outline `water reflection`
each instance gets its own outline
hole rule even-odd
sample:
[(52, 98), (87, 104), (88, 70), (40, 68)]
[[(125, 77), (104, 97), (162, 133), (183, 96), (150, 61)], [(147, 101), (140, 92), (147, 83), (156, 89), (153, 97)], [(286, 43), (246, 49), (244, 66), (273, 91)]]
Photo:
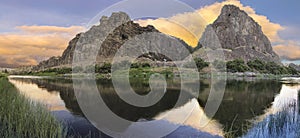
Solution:
[(35, 84), (22, 82), (23, 81), (19, 81), (12, 79), (9, 80), (9, 81), (16, 86), (17, 90), (18, 88), (20, 92), (30, 99), (34, 101), (36, 101), (45, 105), (49, 107), (49, 110), (53, 111), (62, 110), (66, 110), (64, 101), (61, 99), (60, 94), (58, 91), (54, 91), (50, 92), (48, 90), (42, 89)]
[[(201, 131), (209, 133), (215, 135), (224, 136), (223, 127), (218, 121), (209, 119), (204, 112), (202, 106), (201, 108), (197, 100), (197, 99), (193, 99), (187, 103), (183, 106), (178, 108), (167, 111), (160, 114), (153, 118), (160, 120), (166, 120), (173, 123), (177, 124), (181, 123), (177, 120), (185, 120), (185, 122), (183, 124), (183, 125), (190, 126)], [(189, 112), (191, 108), (192, 109), (193, 109), (191, 113), (187, 119), (183, 114), (182, 116), (182, 112)], [(206, 122), (210, 122), (207, 124), (202, 124)], [(208, 121), (203, 121), (203, 120), (207, 120)]]
[[(202, 80), (200, 88), (199, 97), (195, 97), (193, 93), (183, 92), (184, 101), (175, 106), (180, 92), (180, 81), (172, 80), (168, 80), (168, 85), (166, 93), (160, 101), (154, 105), (146, 108), (138, 108), (126, 103), (115, 94), (111, 80), (98, 80), (97, 83), (100, 94), (103, 98), (107, 106), (116, 114), (121, 117), (131, 121), (160, 120), (162, 124), (170, 125), (180, 125), (180, 129), (169, 135), (170, 137), (187, 136), (199, 136), (212, 137), (216, 135), (222, 136), (232, 130), (236, 131), (235, 136), (241, 136), (244, 132), (241, 128), (250, 120), (265, 113), (264, 110), (271, 106), (275, 96), (281, 90), (281, 84), (276, 80), (229, 80), (227, 83), (224, 99), (218, 111), (212, 121), (207, 125), (204, 128), (198, 118), (211, 119), (206, 116), (211, 113), (202, 111), (206, 103), (210, 90), (210, 80)], [(85, 136), (92, 131), (94, 136), (107, 136), (102, 133), (97, 131), (85, 118), (79, 106), (74, 93), (72, 80), (66, 79), (36, 78), (19, 78), (13, 77), (9, 80), (19, 88), (21, 92), (30, 93), (29, 95), (37, 95), (32, 93), (38, 93), (41, 95), (35, 96), (29, 96), (31, 99), (40, 101), (51, 106), (58, 105), (64, 106), (66, 108), (58, 108), (54, 113), (59, 119), (64, 121), (74, 129), (74, 134)], [(140, 80), (136, 80), (131, 82), (132, 87), (137, 93), (142, 95), (150, 91), (149, 85)], [(181, 118), (181, 114), (191, 107), (195, 108), (187, 120), (183, 123), (176, 121)], [(48, 100), (47, 98), (51, 99), (49, 95), (56, 98), (57, 101), (53, 100)], [(128, 124), (127, 128), (134, 128), (134, 126)], [(88, 91), (83, 91), (82, 94), (89, 94)]]
[(270, 138), (277, 137), (300, 137), (300, 133), (298, 132), (300, 128), (300, 124), (299, 107), (299, 98), (300, 84), (293, 81), (287, 81), (285, 80), (281, 90), (279, 94), (277, 95), (276, 96), (272, 105), (270, 108), (266, 109), (264, 114), (257, 117), (253, 120), (255, 123), (254, 127), (243, 137), (266, 137)]

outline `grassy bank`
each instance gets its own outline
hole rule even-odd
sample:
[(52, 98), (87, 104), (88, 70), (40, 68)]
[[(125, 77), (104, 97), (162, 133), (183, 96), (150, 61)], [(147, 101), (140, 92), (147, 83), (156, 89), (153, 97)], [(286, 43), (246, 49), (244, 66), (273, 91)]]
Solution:
[(24, 96), (19, 94), (18, 90), (10, 83), (5, 75), (0, 75), (0, 137), (35, 137), (39, 138), (50, 137), (63, 137), (63, 130), (61, 125), (43, 105), (33, 102), (28, 99)]

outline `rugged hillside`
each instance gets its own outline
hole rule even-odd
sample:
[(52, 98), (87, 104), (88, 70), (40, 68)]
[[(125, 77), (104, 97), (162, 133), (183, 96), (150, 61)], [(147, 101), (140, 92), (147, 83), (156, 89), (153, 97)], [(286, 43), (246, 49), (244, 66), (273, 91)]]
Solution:
[[(34, 67), (34, 70), (42, 70), (53, 67), (61, 67), (65, 66), (70, 67), (72, 64), (74, 52), (76, 47), (80, 54), (80, 58), (87, 59), (93, 52), (97, 52), (96, 63), (101, 64), (105, 62), (110, 62), (115, 55), (118, 49), (129, 41), (133, 40), (135, 41), (129, 43), (133, 47), (129, 47), (131, 52), (144, 51), (142, 47), (149, 43), (155, 49), (159, 50), (176, 45), (180, 45), (194, 52), (194, 57), (199, 57), (208, 60), (206, 51), (209, 54), (213, 56), (222, 58), (218, 52), (223, 52), (227, 61), (240, 58), (247, 62), (251, 60), (258, 59), (270, 62), (272, 61), (278, 64), (281, 64), (279, 57), (273, 50), (270, 42), (262, 31), (261, 26), (252, 19), (247, 13), (232, 5), (225, 5), (222, 10), (221, 13), (217, 19), (213, 24), (208, 25), (199, 42), (199, 45), (194, 50), (184, 42), (181, 40), (161, 33), (152, 26), (142, 27), (132, 21), (128, 15), (122, 12), (114, 13), (109, 17), (105, 16), (100, 19), (100, 24), (94, 26), (87, 31), (79, 34), (73, 39), (69, 43), (68, 47), (63, 53), (61, 57), (53, 57), (48, 60), (42, 62), (38, 65)], [(151, 61), (169, 61), (170, 59), (163, 55), (156, 53), (149, 53), (138, 57), (141, 59), (145, 59)], [(178, 55), (187, 55), (182, 53), (182, 49), (174, 48), (169, 48), (169, 52)], [(138, 36), (143, 36), (144, 33), (148, 36), (144, 38)], [(95, 50), (101, 45), (100, 51)], [(140, 44), (141, 48), (133, 46), (139, 46)]]
[[(87, 58), (94, 49), (101, 46), (101, 48), (98, 52), (96, 63), (99, 64), (106, 62), (110, 62), (119, 48), (127, 41), (133, 38), (137, 40), (135, 45), (143, 45), (143, 43), (151, 43), (152, 47), (161, 48), (159, 45), (163, 43), (167, 45), (171, 45), (178, 44), (178, 42), (185, 47), (192, 51), (191, 47), (181, 40), (161, 33), (152, 26), (142, 27), (138, 24), (133, 22), (127, 14), (122, 12), (114, 13), (109, 17), (105, 16), (101, 18), (99, 25), (94, 26), (89, 30), (87, 32), (78, 34), (77, 36), (70, 41), (68, 47), (63, 53), (61, 57), (52, 57), (47, 60), (42, 62), (33, 69), (36, 70), (42, 70), (47, 68), (56, 67), (60, 67), (65, 66), (70, 67), (72, 63), (73, 59), (74, 52), (77, 45), (77, 50), (82, 53), (82, 58)], [(145, 58), (149, 60), (156, 61), (171, 60), (161, 54), (153, 53), (143, 55), (139, 58)], [(145, 33), (149, 33), (151, 37), (150, 39), (140, 38), (134, 38), (137, 36)], [(180, 53), (180, 49), (173, 49), (169, 52)], [(142, 49), (132, 49), (132, 51), (142, 51)]]
[(246, 61), (252, 60), (257, 58), (266, 61), (273, 61), (281, 65), (279, 57), (273, 50), (271, 44), (269, 40), (262, 31), (261, 26), (257, 23), (245, 12), (241, 10), (237, 7), (232, 5), (225, 5), (216, 21), (212, 24), (208, 25), (202, 37), (199, 42), (197, 49), (194, 54), (194, 55), (199, 57), (206, 58), (203, 54), (204, 49), (209, 51), (214, 50), (221, 47), (223, 49), (217, 49), (223, 51), (227, 61), (235, 59), (240, 58)]

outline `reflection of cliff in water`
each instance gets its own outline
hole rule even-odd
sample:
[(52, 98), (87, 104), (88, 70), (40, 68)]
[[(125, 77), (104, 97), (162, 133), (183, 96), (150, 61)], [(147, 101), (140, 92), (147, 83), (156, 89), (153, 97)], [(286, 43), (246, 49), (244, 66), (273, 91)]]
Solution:
[[(281, 84), (276, 80), (262, 80), (248, 81), (228, 80), (226, 86), (224, 97), (219, 109), (214, 118), (224, 126), (226, 131), (238, 131), (235, 135), (242, 136), (242, 127), (246, 127), (248, 121), (259, 115), (263, 114), (265, 109), (271, 106), (275, 96), (281, 90)], [(167, 92), (159, 102), (152, 106), (145, 108), (137, 108), (128, 104), (119, 98), (117, 94), (114, 91), (111, 81), (107, 80), (98, 80), (97, 82), (99, 91), (101, 92), (101, 95), (108, 106), (114, 112), (121, 117), (129, 120), (136, 121), (142, 118), (145, 119), (150, 119), (163, 112), (173, 108), (177, 101), (180, 90), (180, 82), (174, 81), (168, 81), (168, 85)], [(77, 102), (73, 88), (72, 80), (64, 79), (23, 79), (19, 81), (37, 84), (41, 88), (46, 89), (49, 91), (59, 91), (61, 97), (65, 103), (67, 109), (74, 114), (83, 115)], [(201, 107), (204, 107), (210, 91), (210, 80), (202, 80), (200, 85), (200, 91), (198, 101)], [(144, 94), (150, 91), (148, 84), (140, 80), (131, 81), (132, 88), (139, 94)], [(188, 92), (183, 92), (184, 98), (183, 103), (179, 103), (177, 107), (187, 103), (195, 96)], [(232, 129), (230, 130), (231, 125)]]
[[(132, 121), (136, 121), (142, 118), (145, 119), (150, 119), (155, 116), (161, 112), (174, 108), (175, 103), (176, 104), (178, 97), (180, 93), (180, 84), (178, 89), (174, 87), (179, 85), (171, 84), (167, 89), (167, 91), (161, 100), (157, 103), (152, 106), (144, 108), (135, 107), (125, 102), (121, 99), (118, 96), (115, 92), (113, 88), (112, 82), (109, 80), (97, 80), (98, 88), (102, 97), (109, 108), (115, 113), (121, 117)], [(73, 87), (72, 80), (66, 79), (33, 79), (17, 78), (19, 79), (13, 78), (24, 82), (37, 84), (40, 88), (48, 90), (49, 92), (56, 91), (60, 92), (60, 96), (65, 103), (67, 109), (74, 114), (83, 115), (83, 114), (77, 102), (76, 96), (75, 96)], [(136, 83), (132, 83), (133, 89), (137, 91), (143, 93), (150, 91), (150, 88), (145, 87), (140, 84)], [(177, 107), (185, 104), (194, 97), (187, 92), (183, 92), (183, 96), (184, 98), (183, 102), (179, 103)], [(146, 86), (148, 85), (142, 84)]]
[(299, 103), (300, 93), (299, 95), (300, 89), (300, 84), (295, 83), (286, 81), (287, 82), (283, 82), (282, 88), (279, 94), (277, 94), (271, 107), (265, 110), (265, 114), (258, 116), (254, 119), (253, 118), (254, 125), (248, 132), (247, 134), (242, 137), (248, 138), (255, 137), (266, 137), (270, 138), (275, 137), (280, 137), (293, 138), (300, 137), (299, 129), (300, 129)]
[[(247, 129), (249, 124), (249, 120), (259, 115), (263, 114), (265, 109), (271, 106), (271, 102), (272, 103), (276, 94), (280, 92), (281, 87), (281, 83), (277, 80), (257, 80), (253, 81), (227, 80), (226, 88), (223, 100), (214, 118), (220, 122), (225, 127), (225, 131), (229, 132), (232, 131), (236, 131), (234, 135), (241, 136)], [(210, 87), (201, 92), (199, 98), (201, 102), (198, 103), (206, 103), (207, 95), (208, 97)], [(202, 107), (205, 105), (201, 105)]]

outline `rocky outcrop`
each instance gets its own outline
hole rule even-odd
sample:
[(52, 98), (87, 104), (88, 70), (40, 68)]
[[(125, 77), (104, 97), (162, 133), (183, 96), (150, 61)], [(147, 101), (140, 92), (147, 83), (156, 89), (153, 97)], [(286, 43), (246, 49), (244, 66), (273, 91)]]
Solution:
[[(245, 12), (241, 10), (237, 7), (232, 5), (225, 5), (216, 21), (212, 24), (208, 25), (201, 39), (200, 39), (198, 47), (195, 49), (202, 50), (203, 52), (203, 48), (207, 51), (213, 51), (218, 50), (223, 52), (225, 57), (227, 61), (232, 60), (239, 58), (247, 62), (247, 61), (257, 59), (270, 62), (275, 62), (281, 64), (279, 57), (273, 50), (270, 42), (268, 38), (263, 33), (260, 25), (256, 22)], [(194, 54), (195, 56), (199, 56), (205, 59), (208, 59), (203, 54), (201, 55), (197, 50)]]
[[(96, 60), (96, 63), (99, 64), (106, 62), (110, 62), (120, 47), (130, 40), (135, 40), (134, 45), (143, 45), (148, 42), (152, 47), (156, 47), (162, 48), (161, 44), (167, 44), (163, 47), (168, 47), (168, 45), (180, 44), (187, 48), (191, 51), (193, 49), (183, 41), (174, 37), (169, 36), (161, 33), (152, 26), (142, 27), (130, 20), (130, 18), (127, 14), (122, 12), (114, 13), (109, 17), (104, 16), (100, 20), (100, 24), (95, 26), (91, 27), (87, 32), (78, 34), (77, 36), (70, 41), (68, 46), (63, 53), (61, 57), (53, 57), (47, 60), (42, 62), (37, 66), (36, 65), (35, 70), (42, 70), (48, 68), (62, 66), (71, 66), (73, 61), (74, 52), (79, 52), (82, 59), (88, 59), (93, 52), (98, 48)], [(159, 61), (170, 60), (169, 58), (161, 54), (148, 52), (150, 53), (142, 55), (139, 58), (149, 59), (151, 61)], [(176, 53), (181, 53), (180, 49), (172, 49), (171, 52)], [(139, 49), (135, 48), (130, 51), (143, 51), (142, 47)], [(143, 34), (147, 34), (146, 38), (136, 37)]]
[[(104, 16), (100, 20), (100, 24), (92, 27), (87, 31), (79, 34), (69, 42), (69, 45), (63, 53), (61, 57), (53, 57), (48, 60), (42, 62), (38, 65), (34, 67), (34, 70), (43, 70), (49, 68), (66, 66), (71, 67), (73, 60), (85, 59), (88, 61), (95, 61), (97, 65), (106, 62), (111, 62), (117, 51), (124, 45), (129, 45), (127, 52), (146, 52), (147, 54), (140, 55), (138, 59), (149, 61), (161, 61), (163, 62), (172, 60), (169, 57), (158, 53), (147, 52), (142, 46), (149, 46), (158, 51), (168, 48), (168, 52), (184, 57), (188, 55), (179, 48), (169, 48), (175, 45), (178, 47), (179, 45), (193, 52), (193, 56), (202, 58), (207, 61), (210, 61), (207, 55), (219, 58), (224, 58), (220, 53), (224, 53), (225, 59), (227, 61), (240, 58), (246, 62), (251, 60), (258, 59), (269, 62), (273, 62), (281, 64), (279, 57), (273, 50), (270, 42), (262, 31), (261, 26), (252, 19), (247, 13), (232, 5), (227, 5), (223, 7), (220, 15), (214, 23), (207, 26), (201, 38), (197, 47), (193, 49), (180, 39), (161, 33), (152, 26), (142, 27), (132, 21), (128, 15), (122, 12), (114, 13), (109, 17)], [(94, 54), (96, 55), (96, 59), (88, 59)], [(79, 57), (74, 58), (74, 54), (79, 54)], [(184, 58), (179, 58), (175, 60), (180, 60)]]

